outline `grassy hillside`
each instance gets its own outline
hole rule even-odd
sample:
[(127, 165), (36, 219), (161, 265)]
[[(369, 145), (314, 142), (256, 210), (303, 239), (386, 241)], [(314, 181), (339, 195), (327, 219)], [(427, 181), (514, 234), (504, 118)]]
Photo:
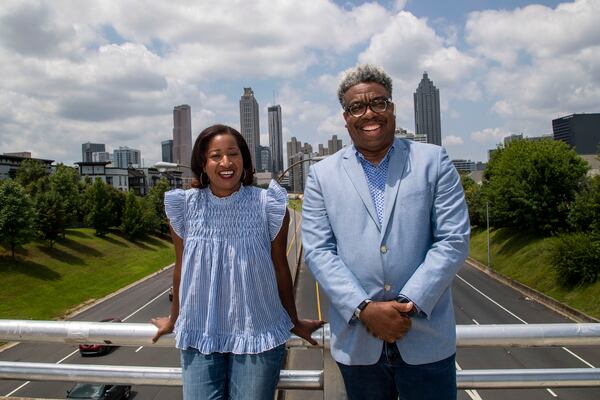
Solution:
[[(589, 315), (600, 318), (600, 281), (590, 285), (577, 286), (573, 288), (566, 288), (558, 284), (556, 274), (549, 261), (549, 255), (552, 243), (556, 238), (542, 238), (529, 232), (523, 232), (515, 229), (501, 228), (490, 232), (491, 250), (491, 266), (497, 271), (524, 284), (575, 308)], [(487, 265), (487, 238), (485, 230), (474, 229), (471, 236), (471, 256), (482, 263)]]
[(8, 252), (0, 246), (0, 318), (19, 319), (50, 319), (60, 316), (70, 309), (88, 300), (100, 298), (174, 262), (174, 255), (170, 241), (166, 238), (151, 237), (137, 242), (131, 242), (118, 233), (111, 233), (102, 238), (95, 237), (93, 229), (69, 229), (65, 239), (59, 239), (52, 249), (42, 242), (33, 242), (18, 251), (14, 262)]

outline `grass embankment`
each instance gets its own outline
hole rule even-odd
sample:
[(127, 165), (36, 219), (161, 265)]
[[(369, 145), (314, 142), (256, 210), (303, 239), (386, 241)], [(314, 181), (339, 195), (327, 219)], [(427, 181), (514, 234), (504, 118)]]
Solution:
[(118, 232), (111, 233), (102, 238), (95, 236), (93, 229), (68, 229), (65, 239), (59, 239), (52, 249), (42, 242), (31, 242), (18, 251), (14, 262), (6, 250), (0, 247), (0, 318), (9, 319), (50, 319), (58, 317), (74, 307), (89, 300), (100, 298), (174, 262), (174, 255), (170, 240), (166, 238), (151, 237), (131, 243)]
[[(550, 250), (553, 242), (557, 238), (543, 238), (529, 232), (524, 232), (514, 229), (502, 228), (490, 231), (491, 253), (491, 260), (492, 268), (498, 272), (522, 283), (574, 308), (594, 317), (600, 318), (600, 280), (591, 285), (581, 285), (570, 288), (560, 285), (555, 271), (550, 262)], [(487, 264), (487, 240), (486, 231), (481, 229), (473, 229), (471, 236), (471, 251), (470, 256), (484, 264)]]
[(302, 210), (302, 200), (296, 199), (290, 199), (288, 202), (289, 207), (293, 209), (298, 212), (301, 212)]

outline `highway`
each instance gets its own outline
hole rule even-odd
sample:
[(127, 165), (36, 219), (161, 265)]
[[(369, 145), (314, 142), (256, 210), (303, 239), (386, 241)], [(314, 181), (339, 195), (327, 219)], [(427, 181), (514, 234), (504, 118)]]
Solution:
[[(545, 307), (524, 297), (519, 293), (497, 282), (470, 266), (464, 265), (454, 282), (453, 289), (457, 324), (558, 323), (570, 321)], [(511, 348), (459, 349), (457, 355), (457, 368), (466, 369), (509, 368), (559, 368), (600, 366), (600, 349), (588, 347), (567, 348)], [(96, 357), (81, 357), (76, 346), (49, 344), (19, 344), (0, 353), (1, 360), (38, 362), (162, 366), (179, 366), (178, 350), (147, 347), (121, 347), (106, 356)], [(167, 314), (170, 306), (167, 296), (171, 278), (170, 270), (166, 270), (88, 309), (72, 319), (94, 321), (107, 317), (119, 317), (128, 322), (147, 322), (154, 316)], [(600, 388), (584, 389), (559, 389), (542, 388), (522, 390), (481, 390), (459, 391), (460, 400), (565, 399), (600, 399)], [(327, 319), (328, 303), (326, 296), (318, 288), (306, 268), (302, 263), (297, 282), (297, 302), (300, 316), (306, 318), (318, 318), (320, 312), (322, 319)], [(66, 392), (73, 384), (66, 382), (23, 382), (0, 380), (0, 396), (15, 396), (39, 398), (64, 398)], [(322, 350), (310, 350), (293, 350), (288, 357), (288, 365), (294, 368), (322, 369)], [(149, 386), (133, 386), (132, 399), (181, 399), (181, 389)], [(300, 249), (296, 232), (300, 222), (300, 216), (292, 214), (288, 255), (292, 260)], [(286, 399), (322, 399), (322, 392), (292, 391), (286, 393)]]

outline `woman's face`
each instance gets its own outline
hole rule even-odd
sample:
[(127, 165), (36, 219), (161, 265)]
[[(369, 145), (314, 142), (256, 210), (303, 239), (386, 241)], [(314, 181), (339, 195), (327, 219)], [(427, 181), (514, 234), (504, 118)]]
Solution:
[(242, 154), (233, 135), (226, 133), (215, 135), (209, 142), (206, 153), (206, 162), (204, 170), (208, 176), (210, 189), (215, 196), (222, 197), (226, 197), (237, 191), (241, 185), (241, 179), (243, 172), (243, 159)]

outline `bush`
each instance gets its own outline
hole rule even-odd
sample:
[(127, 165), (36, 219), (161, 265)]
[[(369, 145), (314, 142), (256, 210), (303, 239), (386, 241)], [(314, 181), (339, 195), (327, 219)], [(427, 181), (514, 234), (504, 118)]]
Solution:
[(564, 286), (571, 287), (578, 284), (586, 284), (593, 283), (597, 280), (600, 269), (600, 237), (584, 233), (577, 233), (559, 236), (555, 241), (551, 253), (551, 262), (558, 274), (559, 283)]

